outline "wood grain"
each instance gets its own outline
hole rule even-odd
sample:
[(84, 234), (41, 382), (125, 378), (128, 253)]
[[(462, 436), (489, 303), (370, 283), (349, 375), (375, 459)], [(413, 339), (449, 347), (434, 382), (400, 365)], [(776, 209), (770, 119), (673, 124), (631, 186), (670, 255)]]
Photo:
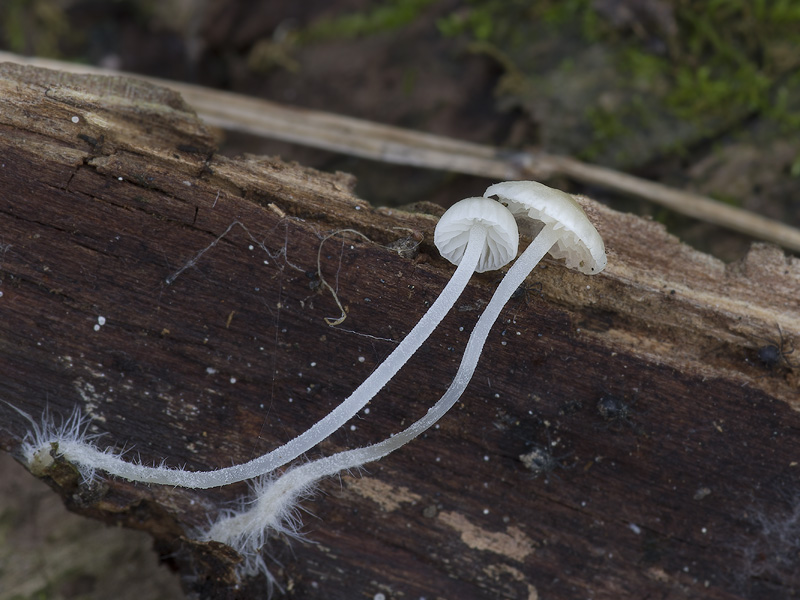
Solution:
[[(785, 598), (798, 591), (798, 378), (795, 354), (772, 368), (758, 361), (758, 349), (782, 334), (786, 353), (800, 337), (800, 262), (771, 246), (757, 244), (743, 261), (729, 266), (686, 247), (657, 224), (579, 198), (606, 242), (610, 264), (603, 274), (589, 279), (548, 260), (530, 276), (528, 293), (510, 301), (487, 344), (478, 371), (459, 405), (432, 432), (358, 475), (328, 480), (304, 507), (308, 544), (274, 541), (268, 561), (289, 597), (308, 598), (571, 598)], [(67, 415), (77, 405), (89, 416), (103, 446), (128, 449), (132, 458), (205, 469), (241, 462), (281, 444), (320, 418), (361, 382), (423, 314), (454, 269), (431, 246), (438, 207), (422, 206), (410, 211), (380, 209), (354, 196), (349, 175), (321, 173), (274, 158), (218, 156), (210, 133), (175, 93), (130, 79), (74, 75), (7, 64), (0, 65), (0, 312), (0, 398), (31, 415)], [(235, 581), (236, 554), (224, 546), (193, 541), (197, 529), (247, 491), (245, 486), (199, 491), (139, 485), (111, 478), (87, 487), (69, 465), (59, 464), (44, 478), (72, 510), (94, 518), (150, 532), (164, 558), (181, 573), (186, 594), (207, 598), (264, 597), (265, 580)], [(471, 329), (501, 274), (477, 275), (454, 310), (412, 361), (363, 414), (309, 457), (378, 441), (419, 417), (447, 389)], [(11, 408), (2, 408), (1, 445), (14, 455), (30, 424)], [(518, 457), (542, 446), (555, 458), (553, 471), (534, 475)], [(596, 404), (610, 394), (630, 405), (630, 416), (613, 422), (603, 418)], [(340, 312), (318, 277), (318, 251), (322, 275), (337, 291), (348, 318), (333, 329), (323, 320)]]

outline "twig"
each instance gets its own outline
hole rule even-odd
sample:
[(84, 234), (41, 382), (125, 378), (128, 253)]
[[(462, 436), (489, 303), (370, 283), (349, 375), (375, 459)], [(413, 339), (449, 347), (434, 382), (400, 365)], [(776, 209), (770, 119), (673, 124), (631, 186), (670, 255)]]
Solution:
[[(685, 215), (780, 245), (800, 253), (800, 230), (748, 211), (723, 204), (708, 197), (678, 190), (610, 169), (584, 163), (569, 157), (536, 152), (515, 151), (467, 142), (333, 114), (285, 106), (269, 101), (182, 83), (135, 75), (129, 75), (173, 89), (181, 94), (206, 122), (223, 128), (390, 163), (450, 171), (496, 179), (547, 179), (560, 175), (653, 202)], [(24, 57), (0, 51), (0, 61), (8, 61), (71, 72), (116, 75), (128, 75), (119, 72), (46, 59)]]
[(334, 327), (339, 325), (346, 320), (347, 316), (345, 309), (342, 305), (337, 292), (327, 281), (323, 276), (321, 262), (322, 249), (326, 241), (335, 236), (345, 233), (355, 234), (362, 237), (365, 241), (372, 242), (369, 238), (363, 234), (353, 229), (342, 229), (333, 232), (324, 237), (321, 241), (317, 253), (317, 275), (321, 285), (331, 293), (335, 302), (341, 313), (338, 318), (326, 317), (324, 319), (329, 326)]

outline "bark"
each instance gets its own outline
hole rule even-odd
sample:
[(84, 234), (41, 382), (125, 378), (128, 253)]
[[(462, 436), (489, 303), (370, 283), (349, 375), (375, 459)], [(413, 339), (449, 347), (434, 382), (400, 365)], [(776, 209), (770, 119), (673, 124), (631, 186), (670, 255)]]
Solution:
[[(307, 543), (274, 540), (267, 561), (289, 597), (308, 598), (601, 598), (766, 598), (790, 596), (799, 590), (800, 487), (797, 483), (798, 376), (791, 351), (800, 331), (800, 262), (772, 246), (756, 245), (742, 261), (727, 266), (682, 244), (657, 223), (615, 212), (585, 197), (579, 200), (607, 243), (609, 266), (591, 279), (548, 259), (505, 310), (486, 346), (477, 374), (459, 404), (434, 431), (360, 473), (329, 480), (303, 505)], [(429, 204), (404, 210), (375, 208), (353, 194), (353, 179), (263, 157), (227, 158), (216, 153), (214, 137), (175, 93), (130, 79), (74, 75), (7, 64), (0, 65), (0, 311), (0, 399), (37, 418), (45, 412), (66, 416), (77, 406), (90, 417), (100, 445), (129, 451), (130, 458), (207, 470), (245, 461), (301, 433), (351, 392), (417, 321), (454, 270), (431, 245), (438, 207)], [(188, 596), (208, 598), (261, 597), (267, 589), (264, 577), (236, 581), (237, 554), (221, 544), (196, 542), (196, 531), (247, 491), (246, 485), (198, 491), (135, 484), (110, 477), (85, 485), (68, 464), (58, 463), (43, 477), (74, 512), (151, 533), (163, 560), (177, 568)], [(501, 274), (476, 275), (456, 308), (411, 362), (351, 425), (310, 454), (310, 458), (378, 441), (420, 417), (449, 385), (472, 327)], [(15, 456), (31, 423), (10, 408), (4, 408), (0, 444)], [(760, 361), (759, 350), (773, 342), (784, 351), (776, 361)], [(323, 319), (341, 314), (327, 281), (348, 315), (332, 328)]]

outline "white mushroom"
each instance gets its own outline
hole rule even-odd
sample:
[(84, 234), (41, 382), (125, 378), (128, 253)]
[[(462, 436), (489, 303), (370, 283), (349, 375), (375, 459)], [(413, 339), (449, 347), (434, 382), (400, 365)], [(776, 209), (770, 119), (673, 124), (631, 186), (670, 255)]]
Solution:
[(335, 409), (305, 432), (281, 447), (247, 464), (249, 473), (245, 478), (252, 478), (271, 471), (289, 462), (325, 439), (350, 419), (374, 397), (411, 357), (444, 318), (463, 291), (473, 273), (502, 268), (516, 256), (519, 238), (517, 225), (511, 213), (501, 204), (485, 197), (463, 199), (452, 206), (443, 214), (435, 229), (434, 242), (442, 256), (457, 265), (457, 269), (430, 308), (395, 349), (356, 390)]
[(473, 375), (490, 330), (506, 303), (548, 251), (557, 258), (564, 258), (567, 267), (577, 269), (586, 274), (597, 274), (605, 268), (607, 262), (603, 240), (576, 201), (568, 194), (531, 181), (496, 183), (487, 189), (485, 196), (495, 195), (515, 213), (536, 220), (544, 225), (531, 243), (508, 270), (472, 331), (458, 370), (450, 387), (426, 415), (402, 432), (383, 442), (343, 454), (354, 460), (368, 457), (366, 461), (376, 460), (409, 441), (436, 423), (459, 399)]
[(544, 225), (531, 246), (543, 247), (548, 245), (552, 235), (548, 230), (557, 231), (554, 242), (542, 254), (549, 252), (554, 258), (564, 259), (567, 267), (578, 270), (586, 274), (597, 274), (605, 268), (607, 262), (603, 240), (574, 198), (569, 194), (533, 181), (511, 181), (491, 185), (485, 192), (484, 197), (497, 196), (515, 216), (527, 217)]
[(489, 333), (502, 309), (514, 293), (548, 251), (558, 258), (564, 258), (567, 267), (575, 268), (586, 274), (597, 274), (605, 268), (607, 262), (604, 245), (601, 237), (575, 200), (568, 194), (532, 181), (496, 183), (487, 189), (485, 196), (497, 195), (502, 203), (507, 203), (511, 211), (538, 221), (544, 224), (541, 230), (508, 270), (472, 331), (458, 370), (450, 387), (424, 417), (396, 436), (375, 446), (391, 443), (402, 436), (412, 439), (437, 422), (459, 399), (472, 377)]
[[(475, 197), (461, 200), (450, 207), (441, 218), (434, 231), (434, 243), (442, 256), (457, 266), (466, 261), (468, 267), (479, 273), (500, 268), (509, 263), (517, 254), (519, 237), (516, 223), (507, 210), (502, 210), (499, 203), (492, 201), (488, 204), (486, 197)], [(467, 249), (471, 244), (473, 248), (480, 248), (482, 252), (475, 263), (472, 256), (464, 260)], [(481, 230), (485, 230), (481, 242)], [(464, 290), (462, 286), (458, 293)]]
[(394, 350), (353, 393), (331, 412), (306, 431), (279, 448), (246, 463), (216, 470), (194, 472), (166, 467), (151, 467), (124, 461), (118, 454), (100, 450), (79, 435), (65, 436), (59, 434), (59, 428), (49, 423), (36, 428), (35, 440), (25, 451), (32, 461), (42, 447), (49, 449), (51, 442), (58, 443), (58, 454), (89, 472), (99, 469), (129, 480), (193, 488), (211, 488), (254, 478), (270, 472), (296, 458), (325, 439), (350, 419), (372, 399), (409, 359), (442, 320), (465, 288), (472, 274), (502, 267), (516, 256), (519, 236), (514, 216), (501, 204), (485, 197), (461, 200), (445, 212), (436, 227), (434, 240), (443, 255), (458, 266), (452, 277), (426, 313)]
[(524, 209), (529, 216), (543, 222), (544, 226), (535, 239), (509, 269), (477, 323), (469, 339), (457, 373), (447, 391), (425, 415), (406, 429), (377, 444), (340, 453), (291, 468), (278, 478), (259, 486), (256, 500), (242, 513), (227, 513), (212, 526), (206, 537), (230, 545), (245, 556), (245, 565), (261, 565), (259, 550), (266, 537), (285, 531), (298, 501), (322, 478), (378, 460), (409, 442), (435, 424), (459, 399), (472, 377), (489, 332), (507, 301), (548, 250), (565, 259), (568, 266), (592, 274), (598, 273), (607, 265), (603, 241), (580, 207), (570, 195), (534, 182), (510, 182), (490, 186), (486, 195), (496, 194), (521, 215)]

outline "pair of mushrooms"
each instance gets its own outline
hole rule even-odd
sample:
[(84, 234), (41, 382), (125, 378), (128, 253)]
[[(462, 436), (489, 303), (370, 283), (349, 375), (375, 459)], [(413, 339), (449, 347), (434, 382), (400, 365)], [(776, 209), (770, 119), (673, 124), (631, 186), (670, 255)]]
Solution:
[[(442, 217), (436, 227), (434, 241), (442, 256), (457, 265), (456, 271), (434, 304), (398, 347), (361, 387), (334, 411), (351, 416), (372, 398), (361, 394), (363, 388), (377, 392), (404, 363), (430, 334), (459, 297), (472, 273), (500, 269), (516, 256), (519, 236), (515, 216), (542, 224), (541, 230), (508, 271), (483, 312), (470, 336), (457, 373), (448, 389), (423, 417), (404, 430), (377, 444), (343, 452), (292, 468), (276, 479), (258, 482), (255, 491), (256, 499), (249, 509), (238, 513), (230, 512), (212, 526), (206, 538), (223, 542), (237, 549), (245, 558), (245, 569), (249, 571), (266, 570), (259, 552), (267, 534), (297, 535), (298, 517), (292, 512), (299, 500), (322, 478), (378, 460), (412, 440), (435, 424), (459, 399), (472, 377), (490, 330), (508, 300), (546, 254), (565, 260), (566, 266), (588, 274), (598, 274), (606, 265), (606, 255), (602, 239), (581, 208), (570, 195), (535, 182), (522, 181), (494, 184), (488, 188), (483, 197), (465, 199), (452, 206)], [(319, 427), (330, 415), (314, 426)], [(491, 200), (496, 195), (500, 201)]]
[[(293, 512), (297, 503), (320, 479), (379, 459), (420, 435), (438, 421), (460, 397), (472, 377), (488, 334), (508, 300), (548, 251), (555, 258), (564, 259), (567, 267), (589, 274), (597, 274), (607, 265), (603, 241), (576, 201), (569, 195), (533, 181), (502, 182), (488, 187), (483, 197), (468, 198), (453, 205), (437, 223), (434, 241), (442, 256), (457, 265), (456, 271), (430, 309), (389, 356), (348, 398), (311, 428), (279, 448), (247, 463), (208, 472), (193, 472), (165, 467), (151, 467), (123, 461), (119, 455), (97, 449), (79, 434), (63, 435), (59, 439), (38, 427), (23, 451), (31, 464), (48, 454), (51, 442), (58, 442), (57, 453), (89, 472), (99, 469), (130, 480), (203, 489), (258, 478), (255, 488), (257, 499), (244, 510), (225, 513), (202, 538), (227, 543), (244, 555), (246, 573), (262, 570), (271, 578), (259, 553), (268, 536), (275, 533), (295, 534), (300, 522)], [(519, 234), (515, 218), (528, 219), (542, 226), (538, 234), (507, 272), (478, 321), (468, 341), (460, 366), (451, 386), (426, 415), (406, 429), (377, 444), (340, 453), (288, 469), (284, 474), (274, 479), (267, 475), (317, 445), (349, 420), (375, 396), (419, 348), (453, 306), (474, 273), (502, 268), (517, 256)]]

